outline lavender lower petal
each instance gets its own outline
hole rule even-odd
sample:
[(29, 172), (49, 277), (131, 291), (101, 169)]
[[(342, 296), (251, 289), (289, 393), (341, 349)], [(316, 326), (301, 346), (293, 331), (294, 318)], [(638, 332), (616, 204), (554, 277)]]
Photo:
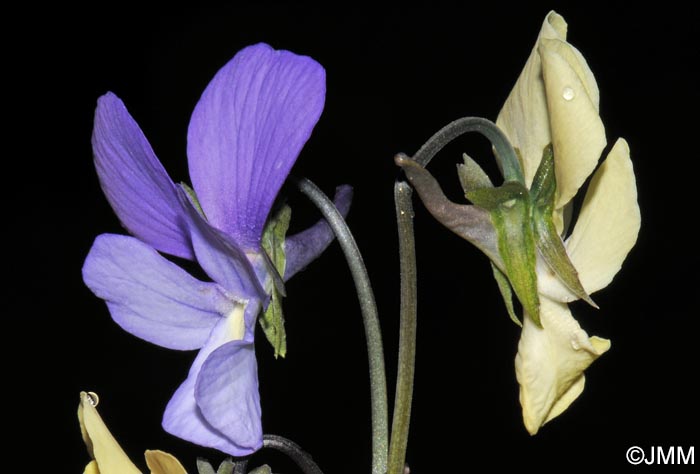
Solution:
[(252, 333), (247, 329), (243, 340), (231, 341), (231, 329), (233, 322), (228, 319), (222, 319), (213, 330), (209, 339), (206, 344), (200, 351), (194, 361), (187, 378), (179, 387), (167, 405), (163, 418), (163, 427), (168, 433), (201, 446), (213, 448), (234, 456), (243, 456), (252, 453), (250, 447), (242, 446), (240, 441), (231, 438), (227, 430), (221, 431), (205, 417), (195, 396), (196, 389), (203, 367), (210, 357), (219, 349), (230, 345), (237, 346), (252, 346)]
[(200, 372), (195, 389), (195, 398), (203, 416), (212, 426), (220, 431), (238, 448), (237, 455), (251, 454), (262, 446), (261, 410), (258, 388), (257, 365), (253, 344), (240, 341), (234, 341), (221, 346), (208, 357)]
[(140, 338), (161, 346), (173, 349), (188, 350), (201, 348), (207, 340), (212, 329), (223, 315), (231, 310), (233, 303), (217, 284), (199, 281), (173, 263), (164, 258), (150, 246), (131, 236), (104, 234), (97, 237), (85, 261), (82, 272), (85, 283), (96, 295), (106, 301), (113, 319), (124, 329)]

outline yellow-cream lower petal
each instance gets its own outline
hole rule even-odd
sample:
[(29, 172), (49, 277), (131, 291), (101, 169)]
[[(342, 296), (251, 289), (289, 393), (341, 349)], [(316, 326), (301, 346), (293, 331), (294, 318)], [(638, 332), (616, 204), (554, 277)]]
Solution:
[(554, 301), (562, 303), (569, 303), (578, 300), (579, 296), (573, 292), (570, 288), (565, 285), (540, 254), (538, 253), (536, 263), (537, 285), (539, 294)]
[(572, 234), (566, 243), (567, 253), (578, 272), (581, 283), (589, 294), (607, 286), (621, 267), (623, 261), (636, 242), (641, 223), (641, 218), (637, 198), (636, 182), (628, 145), (624, 139), (619, 139), (595, 174), (588, 188), (583, 205)]
[(96, 461), (92, 460), (85, 468), (83, 474), (100, 474), (99, 468), (98, 467)]
[(544, 424), (555, 418), (565, 411), (578, 396), (580, 396), (585, 386), (585, 376), (581, 375), (571, 386), (569, 389), (564, 392), (560, 398), (556, 400), (543, 423)]
[(147, 450), (145, 453), (146, 462), (152, 474), (187, 474), (187, 472), (178, 460), (171, 454), (158, 450)]
[(520, 399), (525, 427), (530, 434), (535, 434), (543, 424), (562, 413), (581, 393), (584, 385), (583, 372), (596, 358), (609, 349), (610, 345), (609, 341), (595, 337), (589, 337), (572, 316), (567, 305), (541, 297), (540, 316), (543, 328), (537, 327), (528, 316), (524, 318), (522, 333), (515, 362), (516, 376), (520, 386)]
[(566, 303), (574, 301), (579, 298), (566, 287), (555, 273), (547, 264), (542, 257), (538, 253), (536, 266), (538, 293), (552, 300), (559, 302)]
[(99, 474), (142, 474), (129, 459), (107, 428), (93, 404), (93, 399), (85, 392), (81, 392), (78, 416), (81, 427), (81, 431), (87, 447), (97, 464)]

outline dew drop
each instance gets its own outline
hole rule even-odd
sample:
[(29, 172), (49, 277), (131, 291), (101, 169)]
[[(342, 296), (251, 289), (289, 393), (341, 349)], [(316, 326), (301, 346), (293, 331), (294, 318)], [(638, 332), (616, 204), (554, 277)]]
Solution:
[(570, 87), (565, 87), (562, 94), (563, 98), (567, 101), (572, 101), (575, 97), (575, 91)]
[(579, 350), (581, 347), (578, 341), (574, 338), (573, 337), (570, 341), (571, 345), (574, 350)]

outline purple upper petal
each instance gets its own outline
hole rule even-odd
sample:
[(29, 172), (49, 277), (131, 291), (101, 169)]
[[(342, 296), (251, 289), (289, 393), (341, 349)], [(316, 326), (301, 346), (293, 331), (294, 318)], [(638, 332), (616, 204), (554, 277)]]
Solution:
[(156, 157), (146, 138), (119, 98), (110, 92), (99, 98), (95, 115), (92, 142), (96, 168), (103, 191), (122, 224), (134, 235), (160, 251), (181, 257), (191, 259), (193, 255), (186, 232), (183, 231), (175, 185)]
[(276, 51), (264, 43), (244, 48), (216, 74), (204, 92), (193, 113), (188, 130), (188, 148), (189, 170), (193, 185), (206, 215), (212, 225), (232, 236), (245, 248), (257, 248), (269, 211), (280, 188), (322, 112), (325, 98), (325, 70), (310, 57), (299, 56), (287, 51)]
[(224, 314), (229, 313), (234, 303), (228, 299), (219, 285), (199, 281), (171, 262), (164, 258), (148, 245), (130, 236), (104, 234), (97, 237), (83, 266), (83, 277), (86, 284), (96, 295), (106, 301), (113, 319), (125, 330), (145, 340), (167, 348), (183, 350), (198, 349), (204, 345), (214, 327)]
[(190, 232), (190, 236), (197, 262), (211, 278), (240, 299), (257, 298), (263, 298), (265, 293), (248, 258), (243, 250), (227, 235), (209, 225), (194, 207), (183, 189), (181, 187), (178, 191), (178, 196), (187, 227)]
[[(325, 219), (321, 219), (311, 227), (303, 231), (288, 237), (285, 241), (286, 265), (284, 279), (288, 280), (299, 271), (305, 268), (308, 264), (319, 256), (328, 246), (333, 241), (335, 236)], [(347, 216), (351, 204), (353, 193), (352, 187), (345, 185), (337, 187), (334, 199), (334, 203), (343, 217)]]

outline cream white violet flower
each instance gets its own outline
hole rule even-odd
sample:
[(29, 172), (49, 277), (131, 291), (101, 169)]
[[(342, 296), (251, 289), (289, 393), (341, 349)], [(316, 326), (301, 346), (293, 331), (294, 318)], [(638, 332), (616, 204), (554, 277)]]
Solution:
[[(483, 119), (466, 118), (455, 121), (438, 132), (412, 159), (400, 154), (396, 160), (432, 215), (444, 225), (482, 250), (492, 261), (495, 276), (511, 317), (517, 321), (511, 301), (513, 290), (524, 307), (523, 328), (515, 363), (525, 427), (533, 435), (543, 424), (562, 413), (582, 392), (584, 385), (584, 370), (611, 346), (609, 340), (587, 335), (570, 313), (567, 303), (581, 298), (595, 306), (589, 295), (609, 285), (636, 241), (641, 222), (635, 180), (627, 142), (619, 138), (593, 175), (571, 234), (566, 237), (574, 197), (596, 167), (606, 143), (605, 132), (599, 113), (599, 92), (594, 77), (581, 53), (566, 41), (567, 24), (560, 15), (550, 12), (546, 17), (536, 44), (521, 74), (500, 113), (495, 125)], [(459, 176), (466, 196), (474, 205), (457, 204), (448, 200), (433, 177), (423, 168), (434, 154), (451, 139), (469, 130), (482, 132), (492, 140), (505, 182), (496, 188), (480, 167), (468, 156), (459, 168)]]
[[(542, 157), (542, 150), (551, 143), (553, 147), (557, 190), (554, 209), (555, 224), (560, 231), (564, 230), (564, 217), (573, 197), (594, 169), (606, 144), (604, 128), (599, 115), (599, 92), (594, 77), (581, 53), (566, 41), (567, 25), (561, 15), (551, 12), (546, 17), (536, 44), (496, 122), (518, 151), (527, 184), (531, 183)], [(578, 299), (552, 273), (539, 258), (537, 270), (541, 327), (537, 327), (530, 318), (525, 318), (515, 363), (525, 426), (534, 435), (542, 425), (562, 413), (582, 392), (585, 380), (583, 372), (595, 359), (609, 349), (611, 341), (597, 337), (589, 337), (572, 316), (566, 303)], [(641, 222), (635, 181), (628, 144), (619, 138), (590, 181), (580, 213), (572, 233), (563, 243), (585, 291), (590, 294), (608, 286), (636, 241)]]

